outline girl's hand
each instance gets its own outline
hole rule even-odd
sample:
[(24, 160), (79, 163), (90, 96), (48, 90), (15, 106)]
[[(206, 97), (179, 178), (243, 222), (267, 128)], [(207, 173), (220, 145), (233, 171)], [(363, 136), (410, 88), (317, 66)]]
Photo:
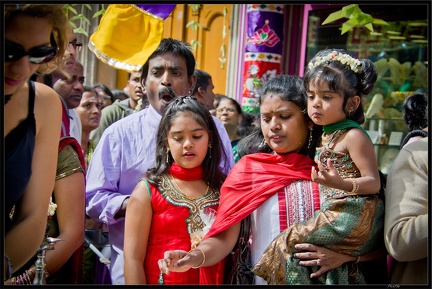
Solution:
[(327, 171), (320, 161), (319, 163), (318, 161), (318, 167), (319, 171), (316, 171), (315, 167), (312, 167), (311, 177), (314, 182), (330, 187), (339, 189), (342, 182), (344, 181), (337, 171), (334, 167), (330, 159), (327, 159), (327, 166), (328, 170)]
[(295, 249), (302, 251), (294, 254), (294, 258), (300, 259), (299, 265), (304, 266), (320, 266), (319, 270), (311, 274), (309, 278), (315, 278), (320, 276), (326, 272), (341, 266), (342, 265), (347, 262), (351, 262), (356, 260), (356, 257), (336, 252), (327, 248), (318, 246), (311, 244), (306, 243), (303, 243), (295, 245)]
[(164, 259), (159, 259), (158, 262), (159, 269), (160, 269), (162, 273), (169, 274), (170, 271), (175, 272), (184, 272), (189, 270), (193, 265), (192, 265), (190, 256), (187, 251), (179, 250), (172, 250), (170, 251), (165, 251), (164, 255)]

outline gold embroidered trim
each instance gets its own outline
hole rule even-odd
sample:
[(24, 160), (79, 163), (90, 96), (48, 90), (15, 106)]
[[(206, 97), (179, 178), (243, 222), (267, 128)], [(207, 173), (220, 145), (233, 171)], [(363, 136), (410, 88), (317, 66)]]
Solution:
[(62, 173), (56, 176), (56, 181), (63, 178), (73, 174), (77, 172), (82, 172), (84, 173), (83, 169), (80, 167), (81, 168), (76, 168), (71, 170), (67, 172)]
[(201, 197), (193, 199), (194, 200), (188, 198), (183, 194), (177, 190), (175, 186), (172, 182), (167, 175), (163, 175), (159, 184), (159, 189), (163, 197), (170, 203), (176, 206), (182, 206), (188, 208), (191, 215), (185, 220), (188, 226), (188, 231), (189, 235), (195, 232), (202, 230), (206, 225), (203, 221), (200, 216), (200, 211), (201, 211), (208, 207), (215, 206), (219, 204), (219, 200), (220, 194), (218, 191), (210, 190), (204, 195)]

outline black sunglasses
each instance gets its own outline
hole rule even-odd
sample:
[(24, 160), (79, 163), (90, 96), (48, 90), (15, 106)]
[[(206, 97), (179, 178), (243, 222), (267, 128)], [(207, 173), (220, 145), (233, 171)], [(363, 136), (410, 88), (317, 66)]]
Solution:
[(69, 45), (72, 45), (74, 49), (78, 52), (82, 50), (81, 49), (83, 45), (81, 42), (72, 41), (74, 42), (69, 42)]
[(56, 56), (58, 49), (55, 42), (53, 35), (51, 33), (51, 47), (45, 46), (36, 47), (29, 50), (30, 51), (25, 51), (23, 47), (16, 43), (9, 41), (5, 39), (5, 62), (14, 62), (20, 60), (23, 56), (28, 56), (30, 62), (34, 64), (41, 64), (46, 63), (52, 60)]

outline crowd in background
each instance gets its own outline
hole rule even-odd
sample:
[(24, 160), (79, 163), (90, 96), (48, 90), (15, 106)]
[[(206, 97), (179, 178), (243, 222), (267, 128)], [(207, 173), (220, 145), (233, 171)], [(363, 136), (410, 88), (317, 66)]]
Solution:
[[(428, 255), (428, 100), (426, 94), (415, 93), (404, 101), (404, 116), (409, 132), (387, 177), (379, 172), (373, 145), (362, 125), (365, 121), (362, 100), (372, 89), (377, 78), (377, 70), (370, 60), (353, 58), (345, 50), (331, 49), (320, 51), (310, 62), (303, 77), (280, 74), (263, 85), (259, 99), (260, 115), (244, 112), (235, 97), (215, 94), (211, 75), (196, 68), (195, 58), (188, 44), (171, 38), (164, 38), (139, 71), (129, 73), (124, 87), (108, 87), (102, 83), (86, 83), (84, 64), (76, 59), (86, 45), (79, 42), (59, 5), (5, 5), (4, 95), (5, 183), (4, 284), (21, 285), (35, 283), (41, 273), (45, 284), (232, 284), (226, 279), (230, 266), (226, 258), (233, 251), (246, 218), (250, 224), (253, 284), (426, 284)], [(43, 271), (36, 265), (45, 236), (60, 239), (51, 250), (45, 250)]]

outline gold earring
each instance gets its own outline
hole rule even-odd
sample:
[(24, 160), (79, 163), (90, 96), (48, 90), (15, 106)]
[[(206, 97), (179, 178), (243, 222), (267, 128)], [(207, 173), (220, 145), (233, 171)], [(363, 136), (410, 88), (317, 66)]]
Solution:
[(170, 150), (167, 146), (166, 153), (166, 163), (169, 163), (169, 152)]
[(314, 127), (310, 128), (310, 132), (308, 146), (308, 150), (310, 147), (312, 142), (313, 136), (312, 137), (313, 128)]
[(211, 155), (211, 150), (212, 146), (210, 141), (209, 143), (209, 158), (213, 157)]

